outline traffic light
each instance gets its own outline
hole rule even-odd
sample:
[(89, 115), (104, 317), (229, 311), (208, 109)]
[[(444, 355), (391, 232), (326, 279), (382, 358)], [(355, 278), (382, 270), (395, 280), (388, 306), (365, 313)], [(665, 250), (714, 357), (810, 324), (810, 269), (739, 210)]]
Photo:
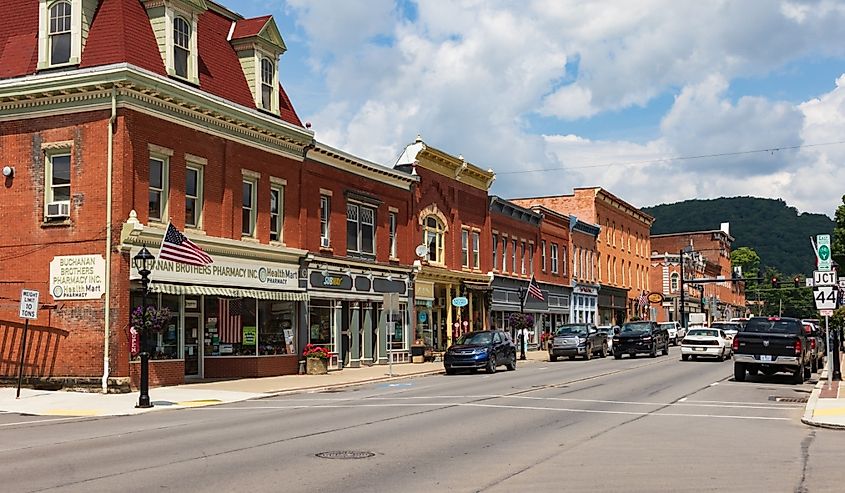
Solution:
[(771, 287), (774, 288), (778, 288), (779, 286), (777, 277), (772, 277), (771, 280)]
[(800, 288), (801, 286), (801, 278), (798, 276), (796, 276), (793, 280), (795, 289), (796, 288)]

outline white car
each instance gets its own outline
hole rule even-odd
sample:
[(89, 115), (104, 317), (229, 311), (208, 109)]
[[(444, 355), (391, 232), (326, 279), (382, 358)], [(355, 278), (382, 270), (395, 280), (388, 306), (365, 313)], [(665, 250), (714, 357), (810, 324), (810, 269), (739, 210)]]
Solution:
[(614, 331), (619, 329), (619, 326), (615, 325), (603, 325), (601, 326), (597, 326), (598, 331), (607, 335), (607, 342), (608, 354), (612, 353), (612, 340), (615, 333)]
[(678, 322), (664, 322), (658, 324), (661, 329), (665, 328), (667, 330), (669, 339), (673, 345), (677, 345), (680, 339), (684, 337), (681, 333), (682, 328)]
[(682, 341), (681, 348), (681, 356), (683, 361), (700, 357), (713, 357), (721, 361), (723, 361), (731, 356), (731, 343), (724, 331), (713, 328), (703, 328), (698, 327), (691, 328)]
[(739, 322), (734, 322), (718, 321), (710, 323), (710, 328), (721, 330), (725, 332), (729, 339), (732, 339), (738, 332), (742, 328), (742, 324)]

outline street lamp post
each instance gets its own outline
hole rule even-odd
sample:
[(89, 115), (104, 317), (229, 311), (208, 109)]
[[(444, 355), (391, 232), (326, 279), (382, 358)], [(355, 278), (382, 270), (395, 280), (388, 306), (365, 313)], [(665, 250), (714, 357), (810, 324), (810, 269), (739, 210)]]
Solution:
[[(519, 341), (520, 347), (520, 360), (526, 360), (525, 348), (526, 344), (525, 337), (525, 329), (524, 327), (520, 329)], [(523, 287), (519, 287), (520, 303), (520, 314), (524, 315), (524, 308), (525, 300), (527, 293), (527, 288)], [(524, 323), (524, 316), (522, 322)]]
[(692, 252), (692, 247), (688, 245), (681, 249), (679, 253), (680, 265), (680, 273), (679, 286), (680, 292), (679, 315), (681, 325), (684, 329), (686, 333), (687, 325), (685, 315), (685, 309), (684, 305), (685, 301), (684, 278), (684, 254)]
[[(141, 330), (140, 376), (140, 395), (136, 408), (149, 408), (153, 407), (149, 394), (149, 371), (148, 334), (148, 329), (145, 323)], [(142, 321), (146, 316), (146, 301), (149, 282), (150, 269), (152, 266), (155, 258), (146, 247), (142, 247), (133, 259), (134, 266), (141, 277), (142, 291)]]

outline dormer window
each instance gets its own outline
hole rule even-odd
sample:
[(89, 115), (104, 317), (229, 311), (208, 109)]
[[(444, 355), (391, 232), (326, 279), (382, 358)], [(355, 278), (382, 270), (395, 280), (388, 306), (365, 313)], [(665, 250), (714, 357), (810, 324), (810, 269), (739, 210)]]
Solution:
[(189, 74), (188, 67), (189, 67), (190, 51), (191, 27), (185, 19), (177, 16), (173, 21), (173, 68), (176, 75), (182, 78), (188, 78)]
[(70, 2), (65, 1), (60, 1), (53, 4), (49, 9), (49, 35), (50, 65), (56, 65), (65, 64), (70, 61), (71, 53), (71, 14), (72, 10)]
[(263, 110), (272, 111), (273, 107), (273, 87), (275, 76), (275, 67), (273, 62), (267, 58), (261, 58), (261, 106)]

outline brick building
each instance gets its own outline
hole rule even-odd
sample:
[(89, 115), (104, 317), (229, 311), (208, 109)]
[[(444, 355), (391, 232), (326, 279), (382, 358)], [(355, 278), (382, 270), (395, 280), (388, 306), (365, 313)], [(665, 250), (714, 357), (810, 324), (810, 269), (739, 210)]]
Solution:
[[(279, 82), (279, 58), (286, 48), (271, 16), (248, 19), (210, 1), (71, 0), (19, 2), (0, 0), (7, 19), (0, 35), (0, 68), (0, 162), (16, 168), (0, 193), (0, 218), (17, 228), (0, 243), (0, 377), (15, 376), (23, 325), (16, 315), (22, 287), (41, 291), (39, 318), (32, 323), (24, 370), (29, 379), (58, 379), (83, 385), (125, 389), (138, 368), (129, 355), (130, 310), (141, 305), (140, 279), (130, 260), (144, 246), (155, 255), (170, 222), (215, 259), (211, 266), (199, 267), (158, 259), (153, 267), (147, 304), (170, 308), (171, 316), (149, 341), (151, 385), (178, 383), (193, 377), (265, 376), (297, 372), (300, 351), (308, 341), (325, 345), (334, 353), (333, 365), (386, 362), (386, 334), (379, 302), (385, 292), (399, 293), (406, 302), (393, 349), (407, 352), (411, 330), (407, 318), (413, 246), (408, 230), (416, 176), (362, 160), (314, 141), (314, 133), (303, 125)], [(330, 303), (320, 303), (333, 288)]]
[(707, 320), (725, 320), (746, 315), (746, 301), (742, 283), (731, 283), (732, 271), (730, 256), (733, 238), (729, 233), (729, 225), (723, 222), (721, 230), (714, 230), (653, 235), (651, 239), (652, 243), (650, 289), (663, 295), (664, 299), (660, 306), (651, 305), (658, 321), (679, 320), (680, 313), (679, 304), (680, 300), (681, 258), (684, 262), (683, 279), (724, 279), (718, 282), (697, 284), (684, 284), (684, 311), (687, 321), (690, 313), (705, 313)]
[(653, 218), (618, 197), (599, 187), (574, 188), (573, 194), (569, 195), (513, 199), (515, 203), (525, 206), (540, 204), (550, 209), (600, 227), (600, 232), (596, 238), (595, 267), (594, 275), (600, 288), (597, 323), (604, 324), (621, 323), (633, 316), (639, 316), (638, 298), (643, 291), (648, 289), (649, 251), (649, 234)]

